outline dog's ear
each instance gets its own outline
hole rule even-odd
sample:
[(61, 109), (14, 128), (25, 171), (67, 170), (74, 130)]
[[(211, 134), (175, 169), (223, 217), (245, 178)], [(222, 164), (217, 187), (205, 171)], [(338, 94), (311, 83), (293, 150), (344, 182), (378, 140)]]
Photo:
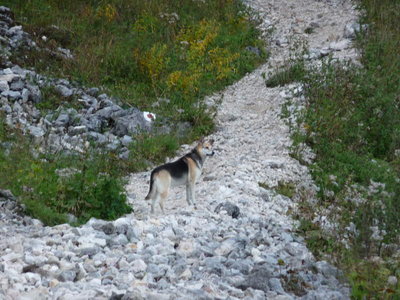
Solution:
[(205, 137), (201, 137), (198, 142), (199, 144), (203, 144), (205, 141)]

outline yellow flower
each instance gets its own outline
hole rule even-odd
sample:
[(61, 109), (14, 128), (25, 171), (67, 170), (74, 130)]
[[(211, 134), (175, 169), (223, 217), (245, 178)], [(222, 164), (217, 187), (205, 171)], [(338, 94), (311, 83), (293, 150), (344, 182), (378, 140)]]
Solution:
[(115, 20), (117, 16), (117, 11), (114, 5), (110, 4), (108, 4), (104, 6), (99, 8), (97, 12), (97, 17), (103, 18), (104, 17), (109, 22), (111, 22)]

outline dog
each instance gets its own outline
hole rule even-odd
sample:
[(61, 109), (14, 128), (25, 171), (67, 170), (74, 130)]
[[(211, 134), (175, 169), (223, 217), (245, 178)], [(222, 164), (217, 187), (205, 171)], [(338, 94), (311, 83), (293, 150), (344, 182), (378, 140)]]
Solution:
[(193, 150), (176, 161), (162, 165), (156, 168), (151, 172), (149, 192), (145, 199), (146, 200), (152, 200), (151, 207), (151, 213), (154, 213), (154, 207), (156, 202), (158, 201), (162, 212), (165, 213), (164, 208), (164, 204), (169, 192), (170, 187), (186, 184), (186, 198), (188, 205), (195, 205), (195, 184), (201, 174), (202, 169), (207, 156), (214, 156), (214, 151), (212, 150), (213, 140), (208, 141), (201, 139)]

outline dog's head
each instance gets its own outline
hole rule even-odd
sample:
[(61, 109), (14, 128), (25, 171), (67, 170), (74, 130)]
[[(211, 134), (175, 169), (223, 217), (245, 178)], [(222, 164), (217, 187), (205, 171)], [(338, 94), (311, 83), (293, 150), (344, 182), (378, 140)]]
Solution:
[(197, 147), (196, 147), (199, 152), (207, 156), (212, 156), (216, 153), (213, 150), (213, 145), (214, 141), (213, 139), (205, 140), (203, 137), (198, 143)]

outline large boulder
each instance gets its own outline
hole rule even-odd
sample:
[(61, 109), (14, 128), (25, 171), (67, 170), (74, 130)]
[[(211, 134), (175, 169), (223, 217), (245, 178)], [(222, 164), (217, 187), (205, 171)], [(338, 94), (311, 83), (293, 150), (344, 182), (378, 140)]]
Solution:
[(151, 123), (145, 120), (141, 111), (135, 108), (130, 108), (123, 113), (113, 117), (114, 122), (114, 126), (111, 132), (117, 136), (122, 137), (126, 135), (130, 135), (135, 134), (143, 130), (149, 131), (151, 127)]

